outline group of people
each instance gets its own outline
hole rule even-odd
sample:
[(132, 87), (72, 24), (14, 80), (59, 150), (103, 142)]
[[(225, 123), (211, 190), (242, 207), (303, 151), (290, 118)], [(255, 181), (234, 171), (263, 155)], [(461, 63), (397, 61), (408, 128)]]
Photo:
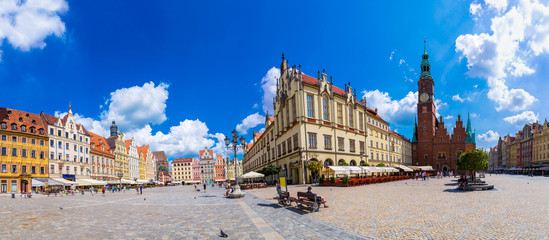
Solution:
[(413, 179), (418, 180), (421, 178), (424, 182), (428, 176), (429, 175), (425, 172), (416, 172), (415, 174), (415, 178)]

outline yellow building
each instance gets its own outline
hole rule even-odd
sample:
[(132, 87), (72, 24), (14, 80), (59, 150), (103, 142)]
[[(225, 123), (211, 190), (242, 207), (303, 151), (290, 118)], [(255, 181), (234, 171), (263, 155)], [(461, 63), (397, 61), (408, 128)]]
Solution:
[(124, 173), (123, 174), (122, 178), (129, 180), (129, 157), (126, 151), (126, 144), (124, 140), (124, 135), (120, 131), (120, 134), (114, 120), (110, 128), (111, 132), (109, 138), (107, 138), (107, 142), (111, 151), (115, 156), (115, 167), (114, 165), (115, 174), (117, 177), (120, 172)]
[(193, 173), (192, 165), (193, 159), (191, 158), (183, 158), (179, 159), (176, 159), (171, 162), (172, 168), (172, 179), (175, 183), (180, 181), (185, 182), (193, 181)]
[[(232, 161), (228, 161), (224, 164), (226, 164), (226, 171), (227, 179), (230, 180), (235, 180), (235, 173), (234, 158)], [(237, 159), (235, 160), (239, 161), (239, 162), (237, 166), (237, 172), (239, 173), (238, 176), (241, 176), (242, 174), (242, 166), (241, 161), (240, 161)]]
[(508, 161), (507, 168), (513, 168), (518, 167), (519, 163), (518, 158), (518, 149), (520, 145), (520, 142), (518, 134), (516, 136), (511, 138), (510, 143), (508, 146), (509, 150), (509, 155)]
[(47, 156), (48, 148), (47, 144), (48, 140), (46, 133), (47, 125), (39, 115), (11, 109), (4, 108), (0, 108), (0, 193), (15, 192), (25, 193), (30, 191), (33, 178), (48, 178), (48, 158)]
[(287, 61), (283, 59), (280, 70), (280, 77), (277, 83), (277, 93), (274, 99), (274, 120), (267, 116), (265, 126), (266, 130), (261, 134), (254, 134), (253, 144), (245, 153), (243, 160), (243, 166), (244, 172), (257, 171), (270, 165), (284, 166), (289, 184), (302, 184), (309, 180), (311, 173), (305, 168), (309, 162), (317, 161), (325, 166), (342, 164), (353, 165), (366, 164), (368, 160), (368, 150), (366, 144), (368, 136), (367, 131), (366, 100), (357, 100), (356, 95), (349, 83), (342, 89), (335, 86), (325, 73), (319, 73), (317, 78), (305, 75), (295, 67), (289, 68)]
[(367, 111), (368, 131), (368, 137), (369, 141), (370, 153), (369, 164), (373, 166), (382, 163), (386, 164), (389, 160), (389, 124), (379, 116), (377, 110), (371, 111)]
[(400, 134), (390, 129), (389, 134), (389, 165), (404, 165), (404, 164), (408, 165), (412, 164), (412, 146), (410, 142), (407, 138)]
[(548, 164), (549, 162), (549, 124), (546, 120), (542, 125), (536, 123), (534, 128), (533, 141), (533, 162), (535, 165)]
[(136, 147), (138, 148), (139, 160), (139, 179), (144, 180), (146, 179), (146, 166), (145, 168), (146, 162), (146, 152), (143, 146), (141, 147)]

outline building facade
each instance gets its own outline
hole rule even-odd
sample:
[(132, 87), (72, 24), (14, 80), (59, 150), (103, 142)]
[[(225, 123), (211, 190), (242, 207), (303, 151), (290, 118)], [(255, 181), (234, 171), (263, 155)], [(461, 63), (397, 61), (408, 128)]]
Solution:
[(200, 150), (199, 159), (200, 159), (201, 179), (201, 183), (204, 184), (212, 184), (214, 180), (215, 176), (214, 160), (214, 156), (213, 151), (206, 148), (204, 150)]
[(536, 124), (538, 126), (534, 132), (533, 147), (533, 166), (545, 165), (549, 166), (549, 124), (546, 119), (543, 124)]
[(201, 182), (201, 168), (199, 160), (195, 158), (193, 158), (192, 163), (192, 177), (193, 181), (197, 182)]
[(436, 113), (436, 108), (434, 96), (434, 88), (435, 82), (431, 76), (430, 65), (428, 58), (429, 57), (425, 49), (422, 56), (421, 69), (421, 74), (418, 85), (417, 122), (415, 126), (412, 141), (413, 161), (414, 165), (423, 165), (432, 166), (434, 170), (450, 171), (457, 170), (457, 158), (463, 153), (470, 149), (475, 148), (475, 133), (472, 131), (470, 119), (467, 120), (467, 129), (463, 128), (463, 123), (459, 114), (453, 129), (453, 134), (449, 134), (441, 117), (437, 120)]
[(216, 158), (214, 166), (215, 168), (215, 172), (214, 181), (224, 181), (225, 179), (225, 163), (224, 159), (222, 155), (217, 155)]
[(107, 181), (112, 180), (117, 180), (114, 169), (115, 163), (115, 158), (114, 154), (112, 154), (108, 144), (105, 138), (94, 133), (88, 131), (90, 138), (91, 171), (91, 178), (97, 180)]
[(43, 113), (39, 114), (48, 125), (49, 148), (50, 166), (49, 176), (53, 178), (61, 178), (73, 181), (83, 178), (87, 179), (91, 178), (90, 149), (90, 143), (89, 134), (81, 124), (75, 123), (71, 107), (69, 106), (68, 114), (61, 118), (59, 118)]
[(140, 179), (139, 154), (137, 148), (137, 146), (134, 139), (133, 138), (125, 141), (126, 145), (126, 152), (128, 156), (128, 163), (129, 179), (131, 180), (135, 180)]
[(148, 145), (144, 145), (143, 147), (143, 151), (145, 159), (145, 180), (150, 181), (154, 181), (156, 180), (155, 171), (155, 158), (149, 146)]
[(146, 180), (146, 154), (147, 154), (144, 147), (142, 145), (141, 147), (137, 147), (139, 156), (139, 179), (144, 180)]
[(115, 174), (119, 179), (119, 173), (121, 173), (122, 178), (129, 180), (129, 159), (128, 155), (126, 151), (126, 144), (123, 133), (118, 132), (118, 127), (113, 120), (110, 129), (110, 137), (106, 139), (108, 144), (111, 151), (111, 153), (115, 155)]
[(31, 191), (32, 178), (48, 178), (48, 139), (47, 132), (48, 126), (40, 115), (34, 114), (12, 109), (0, 108), (0, 193), (26, 193)]
[[(158, 177), (158, 181), (162, 182), (165, 184), (171, 180), (169, 180), (170, 176), (169, 169), (170, 165), (164, 151), (155, 151), (157, 152), (153, 152), (153, 154), (156, 160), (156, 174)], [(159, 169), (161, 165), (165, 166), (167, 169), (167, 171), (160, 171)]]
[(181, 181), (184, 182), (193, 181), (193, 158), (179, 158), (181, 159), (176, 159), (172, 161), (172, 175), (173, 181), (177, 181), (177, 182)]

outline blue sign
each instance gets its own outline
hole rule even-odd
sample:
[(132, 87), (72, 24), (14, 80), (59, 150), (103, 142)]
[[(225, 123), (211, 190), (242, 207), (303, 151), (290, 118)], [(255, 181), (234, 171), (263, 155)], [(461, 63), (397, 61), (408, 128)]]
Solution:
[(75, 175), (71, 174), (63, 174), (62, 177), (63, 179), (72, 180), (70, 181), (75, 181)]

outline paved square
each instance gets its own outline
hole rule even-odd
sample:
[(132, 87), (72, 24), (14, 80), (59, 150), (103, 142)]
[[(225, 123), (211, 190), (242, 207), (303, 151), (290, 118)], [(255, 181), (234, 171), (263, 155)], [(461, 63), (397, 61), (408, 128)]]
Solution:
[[(229, 239), (480, 239), (549, 239), (549, 178), (500, 175), (487, 176), (486, 181), (496, 185), (496, 189), (490, 191), (458, 192), (453, 178), (419, 181), (409, 180), (347, 188), (325, 187), (314, 187), (313, 191), (327, 198), (329, 208), (321, 208), (319, 212), (312, 213), (295, 207), (281, 207), (272, 200), (275, 191), (273, 187), (257, 190), (248, 190), (248, 195), (241, 200), (223, 198), (224, 189), (215, 188), (197, 194), (192, 186), (184, 186), (144, 189), (144, 195), (137, 195), (134, 190), (123, 193), (109, 193), (105, 196), (97, 195), (91, 196), (88, 192), (83, 195), (56, 197), (36, 196), (31, 199), (12, 199), (6, 196), (0, 197), (0, 212), (4, 220), (0, 228), (0, 239), (219, 239), (220, 228), (229, 235)], [(305, 185), (289, 187), (292, 196), (305, 189)]]
[[(327, 187), (314, 187), (313, 191), (328, 199), (329, 208), (321, 208), (320, 212), (309, 214), (312, 218), (374, 238), (389, 239), (549, 239), (549, 182), (549, 178), (539, 177), (530, 178), (525, 176), (493, 175), (486, 177), (486, 181), (495, 185), (496, 189), (488, 191), (462, 192), (455, 190), (455, 178), (433, 179), (426, 181), (409, 180), (347, 188)], [(274, 189), (254, 190), (250, 192), (267, 199), (273, 195)], [(292, 186), (289, 189), (291, 196), (296, 196), (296, 191), (306, 191), (305, 186), (298, 187)]]

